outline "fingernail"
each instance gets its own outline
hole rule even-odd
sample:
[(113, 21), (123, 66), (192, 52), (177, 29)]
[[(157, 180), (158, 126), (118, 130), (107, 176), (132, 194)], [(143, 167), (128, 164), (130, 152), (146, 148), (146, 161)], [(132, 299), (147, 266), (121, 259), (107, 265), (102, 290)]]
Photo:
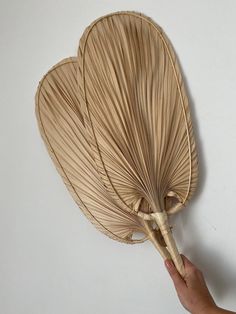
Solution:
[(173, 266), (173, 262), (171, 260), (167, 259), (165, 260), (165, 264), (168, 269), (172, 269)]

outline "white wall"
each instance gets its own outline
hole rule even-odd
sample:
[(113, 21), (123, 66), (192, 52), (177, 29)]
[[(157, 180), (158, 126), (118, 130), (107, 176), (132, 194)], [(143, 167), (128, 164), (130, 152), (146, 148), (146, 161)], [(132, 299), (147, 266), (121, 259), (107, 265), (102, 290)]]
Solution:
[(194, 0), (95, 1), (89, 0), (45, 1), (18, 1), (0, 0), (0, 46), (1, 50), (0, 69), (0, 135), (1, 139), (0, 188), (0, 313), (5, 314), (124, 314), (185, 313), (178, 300), (175, 291), (161, 259), (151, 243), (130, 246), (113, 241), (97, 231), (76, 206), (56, 171), (40, 137), (34, 112), (34, 96), (38, 82), (49, 68), (63, 58), (76, 54), (78, 41), (86, 26), (99, 16), (118, 10), (136, 10), (148, 15), (162, 26), (174, 46), (180, 60), (187, 82), (191, 99), (192, 114), (199, 152), (201, 173), (198, 192), (188, 208), (177, 216), (174, 222), (174, 231), (180, 250), (202, 269), (216, 302), (221, 306), (236, 310), (236, 180), (236, 102), (236, 1)]

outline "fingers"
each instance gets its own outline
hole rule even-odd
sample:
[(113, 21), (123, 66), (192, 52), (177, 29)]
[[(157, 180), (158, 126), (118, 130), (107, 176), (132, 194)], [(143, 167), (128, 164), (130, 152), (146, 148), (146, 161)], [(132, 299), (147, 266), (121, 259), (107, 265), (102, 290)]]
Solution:
[(182, 254), (180, 254), (182, 258), (184, 265), (184, 267), (191, 267), (194, 268), (192, 267), (196, 268), (196, 267), (187, 257)]
[(172, 279), (176, 289), (178, 291), (186, 286), (185, 282), (181, 276), (178, 272), (172, 261), (170, 259), (166, 259), (165, 261), (165, 265)]
[(187, 257), (182, 254), (181, 253), (181, 258), (182, 258), (186, 273), (186, 275), (193, 274), (194, 274), (198, 273), (200, 276), (201, 272)]
[(185, 276), (184, 278), (186, 282), (187, 286), (192, 285), (197, 281), (198, 283), (199, 279), (203, 284), (205, 281), (204, 277), (200, 269), (197, 268), (187, 257), (182, 254), (181, 255), (184, 264), (185, 270)]

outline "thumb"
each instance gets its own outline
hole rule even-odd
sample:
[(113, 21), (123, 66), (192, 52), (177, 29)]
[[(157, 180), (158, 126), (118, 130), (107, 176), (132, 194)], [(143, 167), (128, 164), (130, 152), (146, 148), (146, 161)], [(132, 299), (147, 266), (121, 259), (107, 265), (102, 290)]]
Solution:
[(172, 279), (175, 286), (176, 290), (178, 290), (185, 287), (186, 285), (185, 281), (183, 279), (179, 273), (178, 272), (175, 266), (172, 261), (173, 260), (167, 259), (165, 261), (165, 265)]

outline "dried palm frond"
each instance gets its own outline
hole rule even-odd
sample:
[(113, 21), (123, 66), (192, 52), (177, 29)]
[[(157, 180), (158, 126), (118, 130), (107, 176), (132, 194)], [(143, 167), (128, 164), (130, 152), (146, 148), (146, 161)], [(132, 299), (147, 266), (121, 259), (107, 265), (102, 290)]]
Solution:
[[(35, 97), (36, 105), (35, 110), (40, 133), (43, 139), (47, 149), (54, 163), (66, 186), (76, 202), (90, 221), (101, 231), (108, 236), (115, 240), (127, 243), (139, 243), (148, 239), (146, 229), (141, 218), (134, 214), (129, 213), (120, 208), (107, 192), (99, 177), (86, 136), (83, 119), (80, 110), (80, 106), (77, 95), (77, 82), (76, 78), (78, 67), (76, 57), (70, 57), (63, 60), (51, 68), (39, 83)], [(140, 232), (146, 235), (141, 239), (132, 239), (132, 235), (136, 232)]]
[[(76, 202), (90, 221), (103, 233), (115, 240), (127, 243), (138, 243), (150, 239), (164, 258), (172, 258), (180, 273), (184, 275), (183, 265), (172, 235), (167, 216), (181, 210), (191, 198), (197, 186), (198, 166), (196, 149), (188, 101), (180, 69), (173, 49), (162, 29), (150, 18), (140, 13), (132, 11), (119, 11), (99, 18), (87, 27), (80, 40), (77, 57), (66, 58), (51, 68), (39, 83), (35, 98), (37, 119), (40, 132), (49, 153), (66, 186)], [(145, 236), (140, 239), (134, 239), (135, 232), (141, 232)]]
[[(180, 273), (184, 273), (182, 261), (174, 241), (167, 219), (167, 213), (172, 214), (183, 208), (194, 193), (197, 184), (198, 170), (197, 156), (188, 100), (181, 73), (173, 48), (163, 31), (153, 20), (143, 14), (132, 11), (119, 11), (99, 18), (87, 27), (80, 40), (78, 52), (78, 64), (80, 69), (77, 74), (78, 82), (78, 95), (85, 126), (87, 132), (86, 136), (89, 141), (98, 172), (108, 192), (121, 208), (131, 214), (136, 214), (146, 220), (154, 220), (162, 232), (168, 250), (174, 262)], [(140, 207), (144, 200), (147, 204), (146, 208)]]

